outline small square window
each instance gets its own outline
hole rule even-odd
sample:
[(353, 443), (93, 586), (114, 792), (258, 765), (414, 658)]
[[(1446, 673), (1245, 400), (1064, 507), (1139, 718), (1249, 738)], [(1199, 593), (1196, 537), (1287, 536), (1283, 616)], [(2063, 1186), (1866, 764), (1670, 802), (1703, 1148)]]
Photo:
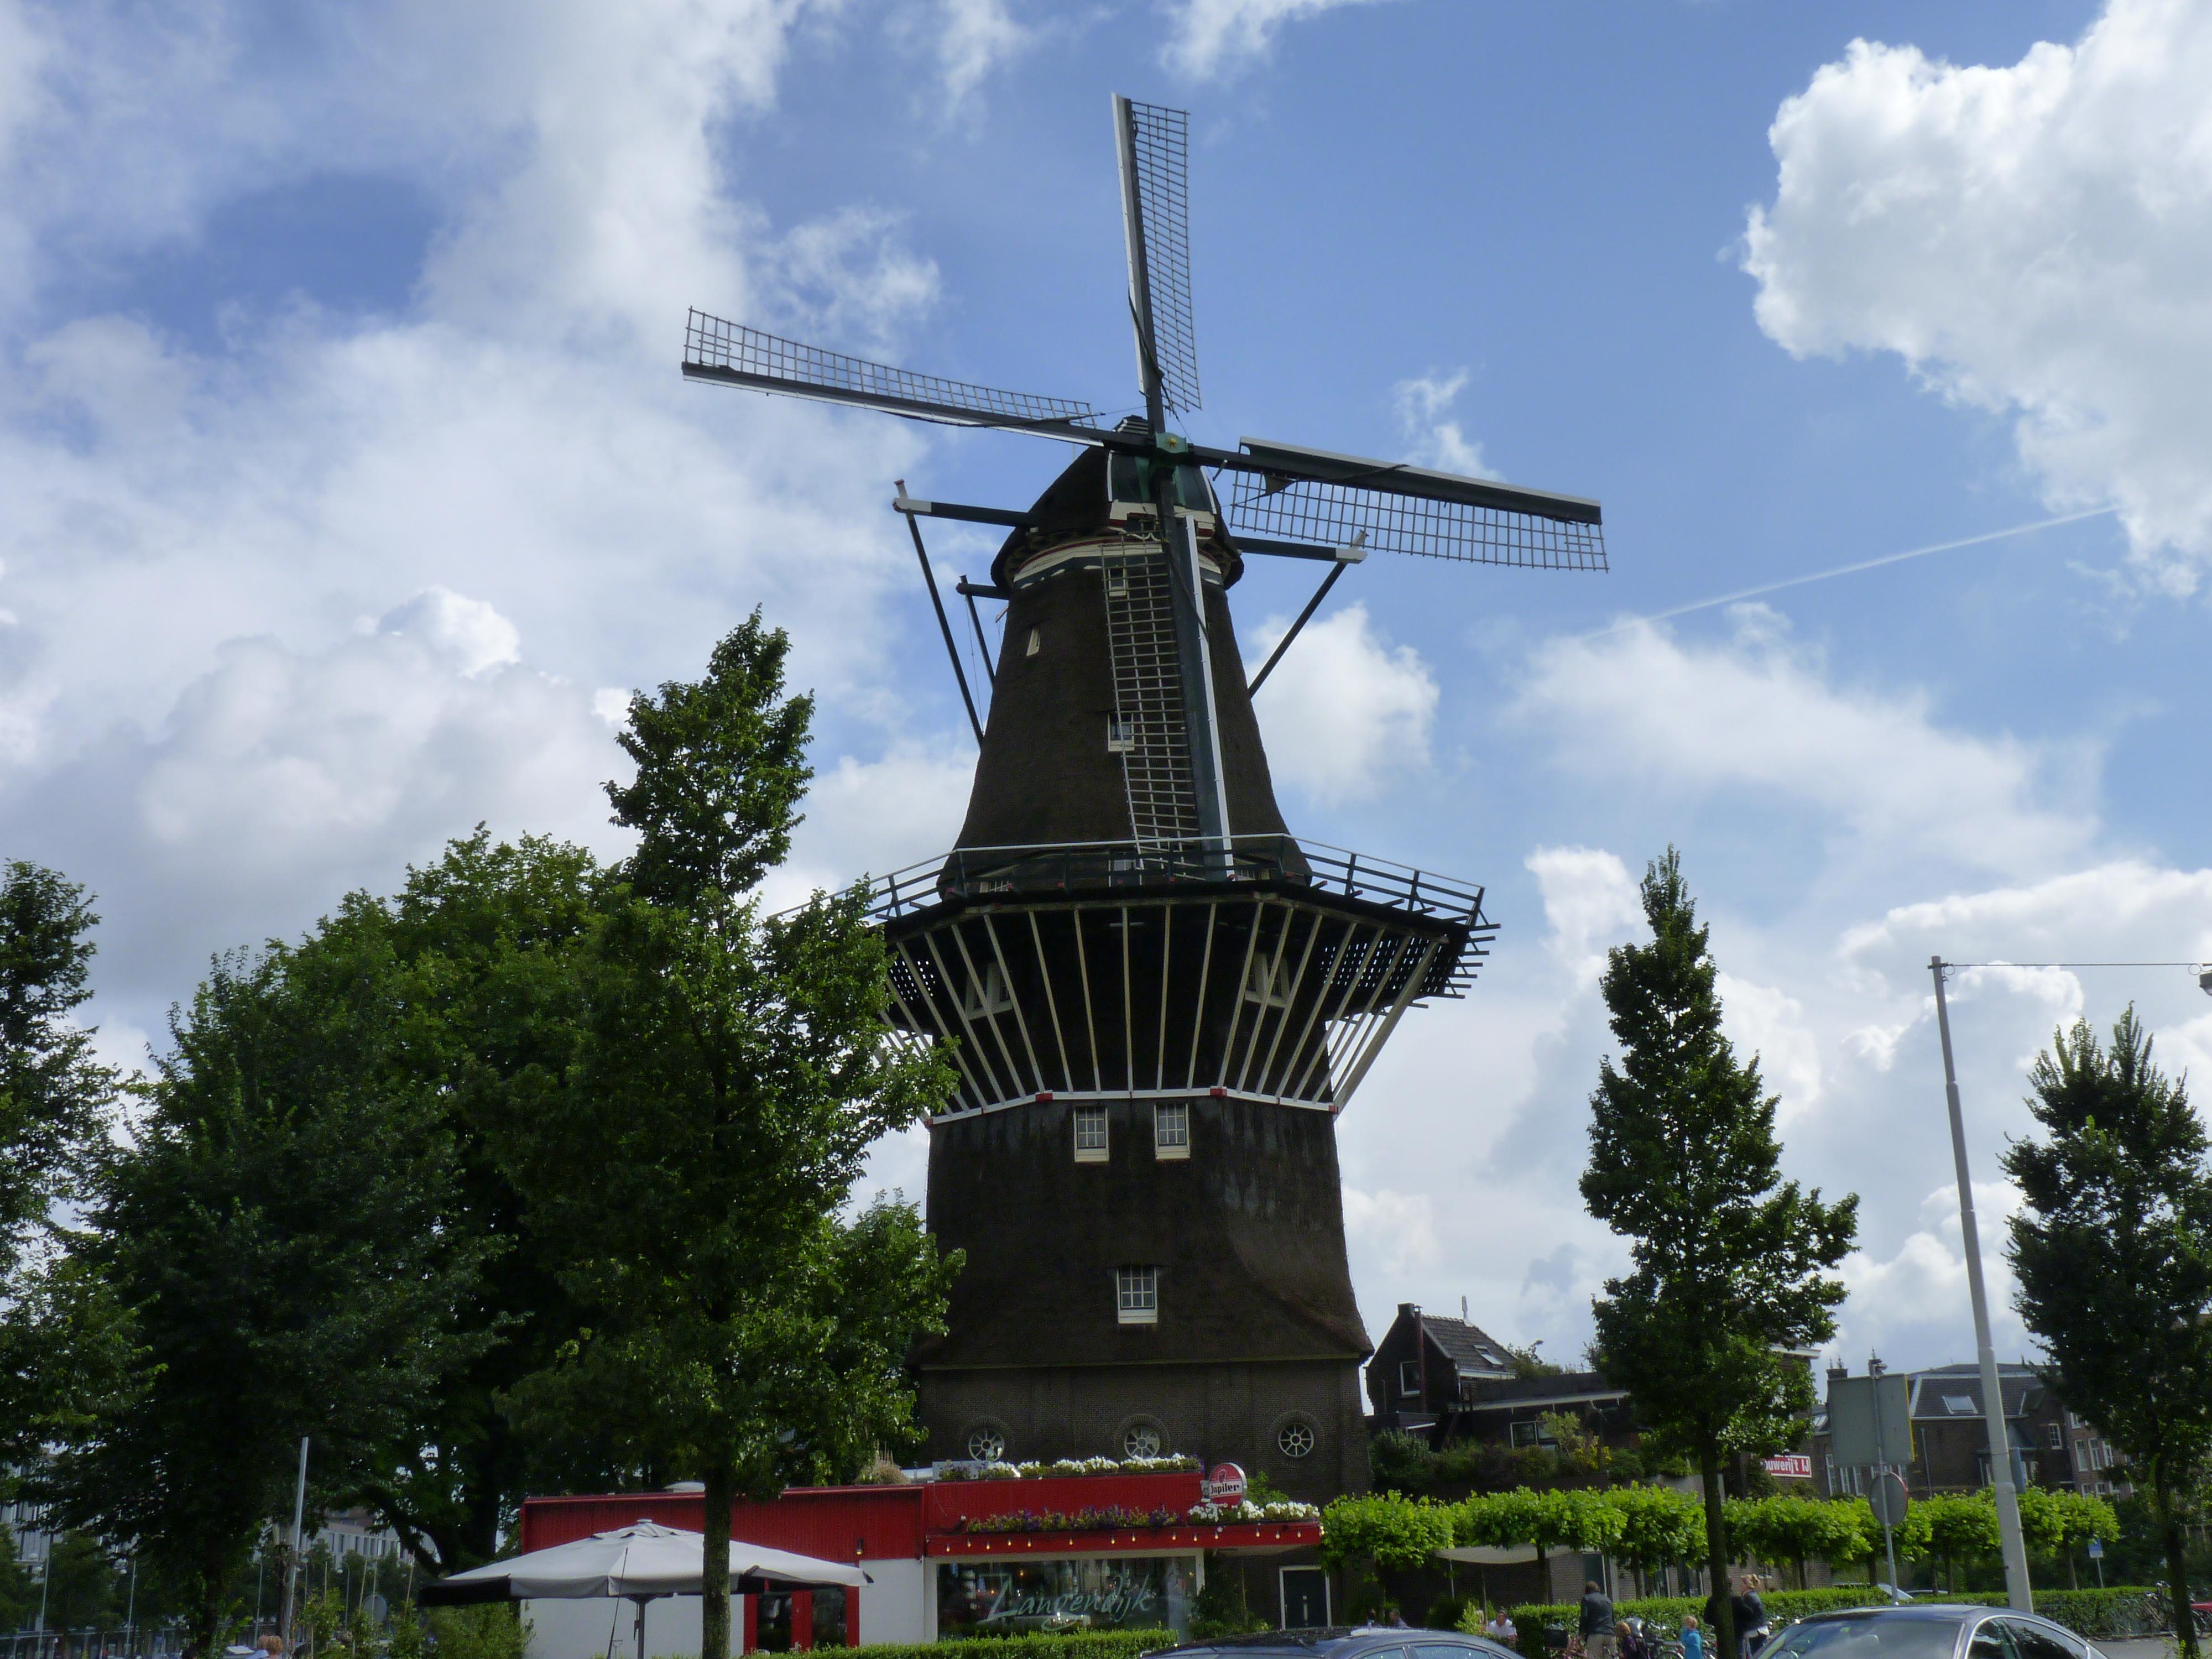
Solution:
[(1134, 747), (1134, 721), (1128, 716), (1117, 714), (1108, 715), (1108, 731), (1107, 747), (1109, 752), (1119, 753), (1130, 752)]
[(1160, 1103), (1154, 1106), (1154, 1119), (1156, 1158), (1162, 1160), (1185, 1159), (1189, 1157), (1190, 1141), (1188, 1105), (1183, 1103)]
[(1158, 1317), (1158, 1267), (1146, 1266), (1116, 1269), (1117, 1315), (1120, 1324), (1154, 1324)]
[(1108, 1111), (1103, 1107), (1078, 1107), (1073, 1114), (1074, 1155), (1076, 1161), (1104, 1163), (1109, 1158)]

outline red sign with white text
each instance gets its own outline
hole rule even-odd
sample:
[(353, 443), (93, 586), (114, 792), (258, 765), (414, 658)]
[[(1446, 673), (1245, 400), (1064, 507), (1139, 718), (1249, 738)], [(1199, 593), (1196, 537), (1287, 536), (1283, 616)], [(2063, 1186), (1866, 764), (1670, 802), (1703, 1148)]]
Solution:
[(1247, 1477), (1241, 1467), (1232, 1462), (1223, 1462), (1213, 1467), (1206, 1478), (1204, 1490), (1206, 1497), (1217, 1504), (1232, 1504), (1243, 1501), (1247, 1493)]
[(1788, 1454), (1763, 1459), (1763, 1466), (1767, 1474), (1777, 1478), (1811, 1480), (1813, 1474), (1812, 1461), (1809, 1454)]

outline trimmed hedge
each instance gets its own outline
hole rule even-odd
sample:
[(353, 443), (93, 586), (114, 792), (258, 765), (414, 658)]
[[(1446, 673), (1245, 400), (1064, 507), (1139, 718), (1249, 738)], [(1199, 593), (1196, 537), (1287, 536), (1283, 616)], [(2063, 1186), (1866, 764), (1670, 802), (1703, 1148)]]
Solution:
[(947, 1659), (948, 1654), (973, 1656), (975, 1659), (1136, 1659), (1139, 1655), (1176, 1645), (1181, 1639), (1172, 1630), (1157, 1629), (1051, 1634), (1041, 1633), (960, 1638), (933, 1644), (874, 1644), (831, 1650), (848, 1659)]
[[(2140, 1587), (2115, 1587), (2103, 1589), (2039, 1589), (2034, 1595), (2035, 1612), (2090, 1639), (2116, 1639), (2152, 1633), (2156, 1621), (2145, 1619), (2150, 1592)], [(1886, 1605), (1888, 1597), (1868, 1586), (1840, 1586), (1827, 1589), (1762, 1592), (1761, 1600), (1771, 1620), (1778, 1625), (1837, 1608)], [(1534, 1604), (1510, 1608), (1524, 1655), (1542, 1653), (1542, 1634), (1547, 1625), (1575, 1628), (1579, 1611), (1574, 1604)], [(1704, 1617), (1705, 1598), (1680, 1597), (1627, 1600), (1615, 1604), (1620, 1617), (1639, 1617), (1677, 1631), (1686, 1613)], [(1945, 1602), (2003, 1606), (2006, 1599), (2001, 1593), (1961, 1593), (1937, 1598)], [(1479, 1631), (1481, 1610), (1472, 1605), (1462, 1626)]]

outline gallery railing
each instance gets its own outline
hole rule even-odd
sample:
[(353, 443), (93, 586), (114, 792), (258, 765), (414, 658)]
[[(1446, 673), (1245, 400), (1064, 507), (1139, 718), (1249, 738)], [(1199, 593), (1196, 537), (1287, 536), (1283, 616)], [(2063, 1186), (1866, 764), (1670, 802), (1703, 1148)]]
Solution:
[(1474, 927), (1482, 927), (1482, 886), (1287, 834), (1234, 836), (1226, 853), (1214, 846), (1166, 846), (1127, 842), (1034, 846), (963, 848), (869, 880), (871, 918), (882, 922), (954, 899), (1117, 889), (1284, 883)]

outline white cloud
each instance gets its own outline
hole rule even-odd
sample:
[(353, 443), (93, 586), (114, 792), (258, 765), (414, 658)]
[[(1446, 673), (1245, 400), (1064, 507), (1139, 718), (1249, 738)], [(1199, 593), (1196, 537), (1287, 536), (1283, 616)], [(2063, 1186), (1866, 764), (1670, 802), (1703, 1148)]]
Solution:
[(1612, 946), (1628, 939), (1645, 937), (1640, 888), (1619, 856), (1608, 851), (1583, 848), (1540, 848), (1524, 860), (1524, 866), (1537, 880), (1552, 936), (1547, 945), (1555, 957), (1571, 967), (1579, 987), (1595, 986), (1604, 968), (1605, 954)]
[(2035, 871), (2082, 848), (2096, 830), (2075, 757), (2008, 736), (1980, 737), (1939, 726), (1924, 692), (1848, 688), (1832, 684), (1821, 653), (1788, 640), (1775, 613), (1758, 605), (1737, 607), (1738, 632), (1731, 641), (1709, 647), (1682, 644), (1661, 629), (1641, 623), (1590, 638), (1553, 640), (1533, 653), (1517, 704), (1520, 713), (1559, 734), (1561, 758), (1583, 769), (1680, 797), (1749, 791), (1768, 804), (1791, 803), (1814, 814), (1829, 835), (1844, 834), (1884, 856), (1933, 855), (1974, 870)]
[(1382, 1189), (1370, 1193), (1346, 1184), (1342, 1194), (1347, 1245), (1389, 1276), (1399, 1279), (1436, 1264), (1440, 1250), (1432, 1203), (1428, 1195)]
[[(2192, 961), (2212, 958), (2212, 870), (2179, 870), (2130, 860), (2102, 864), (2035, 882), (1893, 907), (1877, 921), (1849, 929), (1842, 941), (1841, 954), (1857, 962), (1903, 961), (1920, 966), (1933, 954), (1954, 961)], [(2080, 1001), (2081, 983), (2072, 972), (2014, 969), (1975, 970), (1974, 986), (1986, 982), (2032, 992), (2053, 1006)]]
[[(1948, 1328), (1957, 1332), (1956, 1360), (1973, 1358), (1970, 1297), (1955, 1183), (1931, 1190), (1921, 1202), (1919, 1223), (1886, 1258), (1877, 1259), (1861, 1249), (1846, 1258), (1840, 1273), (1850, 1293), (1833, 1345), (1839, 1353), (1878, 1350), (1886, 1343), (1912, 1342), (1923, 1330)], [(2013, 1309), (2015, 1285), (2002, 1249), (2008, 1219), (2021, 1206), (2020, 1194), (2009, 1183), (1975, 1182), (1972, 1189), (1994, 1346), (2002, 1358), (2026, 1354), (2033, 1342)], [(1906, 1363), (1942, 1363), (1919, 1358)]]
[(1778, 1123), (1786, 1132), (1791, 1119), (1818, 1106), (1823, 1092), (1823, 1073), (1818, 1037), (1807, 1019), (1803, 1003), (1781, 988), (1757, 983), (1723, 972), (1717, 976), (1716, 990), (1722, 1004), (1723, 1030), (1741, 1060), (1757, 1054), (1766, 1088), (1779, 1097)]
[(1174, 34), (1163, 51), (1163, 60), (1185, 75), (1202, 79), (1231, 71), (1249, 61), (1266, 56), (1276, 33), (1286, 24), (1349, 5), (1374, 3), (1376, 0), (1180, 0), (1178, 18)]
[[(103, 1019), (148, 1027), (216, 948), (299, 929), (356, 883), (380, 890), (479, 820), (617, 847), (599, 783), (623, 764), (608, 735), (628, 687), (696, 672), (711, 641), (757, 603), (795, 635), (793, 677), (833, 711), (868, 711), (830, 740), (894, 769), (936, 740), (908, 702), (878, 695), (894, 666), (889, 589), (906, 571), (881, 501), (923, 441), (913, 428), (686, 388), (672, 367), (685, 307), (705, 303), (876, 344), (934, 302), (935, 268), (903, 247), (898, 222), (866, 205), (830, 205), (811, 223), (771, 225), (728, 177), (735, 125), (767, 106), (801, 5), (763, 0), (715, 6), (401, 8), (266, 38), (258, 9), (218, 3), (157, 20), (100, 3), (22, 13), (0, 2), (0, 345), (23, 372), (0, 380), (0, 551), (14, 624), (0, 662), (0, 832), (12, 850), (63, 866), (104, 895)], [(386, 247), (391, 298), (363, 315), (325, 313), (311, 296), (228, 306), (212, 328), (84, 305), (150, 252), (189, 256), (218, 210), (262, 190), (367, 173), (416, 196), (434, 228), (425, 246)], [(802, 842), (835, 860), (883, 831), (829, 778)]]
[(1462, 369), (1446, 377), (1435, 374), (1401, 381), (1394, 388), (1394, 400), (1401, 428), (1411, 447), (1407, 459), (1418, 465), (1476, 477), (1496, 478), (1501, 476), (1486, 465), (1480, 443), (1468, 441), (1460, 422), (1444, 418), (1468, 382), (1468, 371)]
[(1012, 15), (1004, 0), (940, 0), (941, 21), (937, 49), (948, 103), (957, 106), (967, 100), (992, 71), (1023, 51), (1030, 43), (1031, 32)]
[[(1355, 604), (1321, 622), (1309, 623), (1261, 691), (1257, 702), (1274, 778), (1322, 802), (1334, 803), (1371, 796), (1395, 774), (1425, 764), (1438, 691), (1425, 662), (1411, 646), (1392, 646), (1373, 629), (1364, 605)], [(1289, 618), (1272, 617), (1257, 630), (1249, 674), (1287, 631)]]
[(2129, 528), (2141, 571), (2173, 592), (2189, 591), (2212, 562), (2212, 419), (2202, 389), (2212, 381), (2212, 11), (2186, 0), (2116, 0), (2073, 46), (2039, 43), (2010, 67), (1953, 65), (1905, 47), (1857, 41), (1779, 108), (1770, 137), (1780, 168), (1776, 201), (1750, 212), (1745, 267), (1760, 283), (1755, 312), (1764, 331), (1794, 354), (1894, 351), (1942, 393), (1979, 408), (2013, 413), (2019, 449), (2054, 508), (2117, 504)]

